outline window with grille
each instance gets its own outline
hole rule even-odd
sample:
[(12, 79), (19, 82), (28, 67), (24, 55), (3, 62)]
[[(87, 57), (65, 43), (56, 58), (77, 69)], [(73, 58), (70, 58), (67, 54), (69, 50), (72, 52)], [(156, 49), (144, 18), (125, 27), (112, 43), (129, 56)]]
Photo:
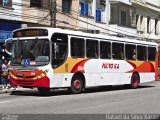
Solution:
[(80, 8), (81, 6), (80, 10), (80, 14), (83, 15), (88, 15), (89, 7), (89, 3), (81, 2), (80, 3)]
[(12, 7), (12, 0), (0, 0), (0, 5), (6, 7)]
[(151, 18), (149, 17), (147, 17), (147, 33), (151, 33)]
[(71, 13), (72, 0), (62, 0), (62, 12), (65, 13)]
[(121, 11), (121, 25), (126, 26), (127, 25), (126, 21), (127, 23), (126, 19), (127, 21), (127, 15), (126, 11)]
[(158, 35), (159, 31), (158, 32), (159, 27), (158, 23), (158, 19), (155, 19), (155, 35)]
[(41, 2), (43, 1), (39, 0), (30, 0), (30, 7), (36, 7), (41, 8), (42, 7), (41, 4), (42, 6)]

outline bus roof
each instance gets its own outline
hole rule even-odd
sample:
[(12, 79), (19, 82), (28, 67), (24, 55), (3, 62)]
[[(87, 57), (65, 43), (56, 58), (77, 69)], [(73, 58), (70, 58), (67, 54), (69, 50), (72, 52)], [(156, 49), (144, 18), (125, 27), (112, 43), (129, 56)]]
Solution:
[(86, 37), (90, 38), (99, 39), (109, 40), (123, 42), (129, 42), (133, 43), (144, 44), (158, 46), (158, 44), (154, 42), (151, 42), (139, 40), (133, 38), (133, 39), (125, 37), (110, 36), (108, 35), (102, 34), (98, 34), (86, 33), (81, 31), (77, 31), (65, 29), (56, 28), (42, 27), (29, 27), (27, 28), (23, 28), (15, 30), (13, 32), (26, 29), (44, 29), (48, 30), (49, 35), (52, 35), (54, 33), (62, 33), (67, 34), (73, 36)]

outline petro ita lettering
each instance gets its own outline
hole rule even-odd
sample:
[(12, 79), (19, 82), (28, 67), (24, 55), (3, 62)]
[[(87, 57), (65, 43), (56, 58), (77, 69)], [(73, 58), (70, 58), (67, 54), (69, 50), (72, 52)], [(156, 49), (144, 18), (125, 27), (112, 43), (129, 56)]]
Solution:
[(116, 63), (103, 63), (102, 65), (102, 69), (119, 69), (120, 65)]

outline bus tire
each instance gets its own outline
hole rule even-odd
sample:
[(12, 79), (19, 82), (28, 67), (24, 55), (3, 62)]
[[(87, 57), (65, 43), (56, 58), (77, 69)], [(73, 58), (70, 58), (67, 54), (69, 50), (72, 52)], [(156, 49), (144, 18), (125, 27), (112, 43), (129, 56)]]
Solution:
[(82, 77), (80, 75), (77, 75), (73, 76), (71, 83), (71, 89), (70, 87), (71, 93), (76, 94), (78, 94), (82, 92), (84, 87), (84, 83)]
[(40, 94), (45, 95), (49, 94), (50, 90), (50, 88), (39, 87), (37, 88), (40, 93)]
[(140, 81), (139, 75), (136, 73), (134, 73), (131, 78), (131, 84), (130, 85), (132, 89), (136, 89), (139, 85)]

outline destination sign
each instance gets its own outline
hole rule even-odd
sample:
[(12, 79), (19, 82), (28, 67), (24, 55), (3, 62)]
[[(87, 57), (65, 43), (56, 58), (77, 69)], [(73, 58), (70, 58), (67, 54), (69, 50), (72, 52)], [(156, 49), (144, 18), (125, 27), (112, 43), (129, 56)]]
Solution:
[(20, 37), (29, 37), (42, 36), (48, 36), (48, 31), (45, 29), (24, 29), (20, 30), (13, 32), (13, 38)]

